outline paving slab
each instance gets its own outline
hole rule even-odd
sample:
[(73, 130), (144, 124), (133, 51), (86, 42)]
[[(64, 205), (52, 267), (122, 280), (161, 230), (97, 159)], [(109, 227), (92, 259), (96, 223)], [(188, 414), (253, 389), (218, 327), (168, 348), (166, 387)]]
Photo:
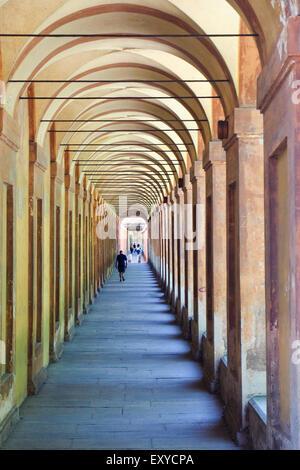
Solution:
[(66, 343), (64, 353), (60, 361), (49, 366), (48, 377), (39, 394), (26, 399), (20, 410), (21, 419), (2, 448), (9, 450), (38, 449), (92, 449), (187, 449), (238, 449), (231, 440), (222, 421), (222, 406), (217, 397), (208, 393), (202, 384), (202, 368), (192, 359), (189, 343), (184, 340), (180, 330), (148, 265), (143, 263), (129, 265), (124, 283), (119, 282), (117, 273), (113, 274), (92, 306), (81, 327), (76, 328), (75, 337), (71, 343)]

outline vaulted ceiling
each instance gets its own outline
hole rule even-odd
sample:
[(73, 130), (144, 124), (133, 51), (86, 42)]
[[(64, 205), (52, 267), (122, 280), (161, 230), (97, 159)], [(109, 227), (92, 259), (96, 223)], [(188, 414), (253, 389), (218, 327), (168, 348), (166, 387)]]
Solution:
[(185, 173), (193, 161), (201, 157), (200, 151), (213, 137), (213, 107), (218, 105), (225, 117), (239, 104), (239, 38), (225, 35), (238, 35), (241, 30), (241, 17), (251, 33), (257, 33), (256, 41), (262, 64), (269, 56), (287, 16), (298, 12), (298, 1), (246, 0), (138, 0), (134, 1), (122, 0), (53, 0), (49, 2), (37, 0), (9, 0), (0, 2), (0, 29), (3, 34), (43, 35), (47, 37), (1, 37), (2, 59), (1, 76), (7, 83), (7, 96), (6, 111), (20, 121), (23, 117), (29, 96), (35, 99), (35, 140), (46, 149), (49, 133), (55, 146), (57, 159), (61, 160), (65, 151), (69, 152), (73, 167), (78, 166), (81, 177), (97, 187), (105, 200), (116, 203), (118, 194), (127, 195), (131, 202), (138, 202), (148, 207), (159, 202)]

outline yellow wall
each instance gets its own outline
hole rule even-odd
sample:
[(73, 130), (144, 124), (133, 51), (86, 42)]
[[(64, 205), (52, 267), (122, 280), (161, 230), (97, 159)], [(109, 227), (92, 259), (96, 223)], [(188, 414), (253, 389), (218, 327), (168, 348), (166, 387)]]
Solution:
[(26, 287), (28, 284), (28, 168), (29, 166), (28, 161), (29, 157), (28, 152), (28, 117), (25, 103), (20, 109), (20, 122), (23, 122), (21, 138), (21, 147), (17, 157), (16, 205), (15, 203), (16, 219), (16, 403), (19, 406), (25, 398), (27, 394), (27, 346), (28, 324), (28, 291)]

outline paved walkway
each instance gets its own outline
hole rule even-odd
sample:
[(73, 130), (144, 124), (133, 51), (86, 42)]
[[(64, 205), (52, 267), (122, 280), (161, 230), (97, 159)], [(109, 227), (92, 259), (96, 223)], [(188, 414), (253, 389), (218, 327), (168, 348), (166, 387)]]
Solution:
[(216, 397), (208, 393), (201, 384), (201, 367), (191, 359), (189, 344), (182, 339), (180, 331), (147, 264), (129, 265), (125, 282), (119, 283), (117, 272), (108, 282), (80, 328), (76, 329), (76, 335), (73, 342), (66, 344), (64, 353), (60, 362), (50, 365), (48, 379), (37, 396), (29, 397), (20, 409), (21, 419), (5, 445), (5, 449), (202, 449), (236, 449), (222, 424), (220, 403)]

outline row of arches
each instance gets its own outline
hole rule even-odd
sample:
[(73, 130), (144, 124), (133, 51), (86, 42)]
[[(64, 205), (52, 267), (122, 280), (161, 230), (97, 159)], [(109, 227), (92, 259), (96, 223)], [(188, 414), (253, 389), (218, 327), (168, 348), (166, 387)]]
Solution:
[[(276, 448), (299, 447), (299, 406), (291, 397), (298, 394), (298, 371), (290, 361), (290, 353), (299, 333), (297, 259), (297, 116), (289, 89), (298, 72), (298, 1), (222, 0), (203, 2), (172, 0), (144, 0), (140, 1), (88, 0), (83, 6), (79, 0), (54, 0), (42, 6), (37, 0), (8, 0), (0, 2), (0, 76), (3, 85), (0, 128), (2, 205), (1, 343), (5, 351), (5, 363), (2, 367), (0, 420), (4, 436), (27, 393), (35, 393), (44, 379), (48, 362), (59, 358), (64, 340), (68, 340), (111, 271), (117, 247), (123, 246), (120, 223), (130, 207), (150, 220), (147, 251), (187, 337), (191, 337), (196, 358), (202, 358), (208, 386), (220, 390), (226, 405), (225, 417), (235, 440), (242, 441), (249, 426), (253, 446)], [(258, 421), (253, 396), (265, 397), (268, 409), (265, 420)], [(116, 228), (114, 238), (96, 236), (99, 221), (107, 234), (111, 222)], [(192, 242), (194, 232), (197, 246), (186, 250), (186, 241)], [(100, 215), (97, 207), (107, 208)]]

